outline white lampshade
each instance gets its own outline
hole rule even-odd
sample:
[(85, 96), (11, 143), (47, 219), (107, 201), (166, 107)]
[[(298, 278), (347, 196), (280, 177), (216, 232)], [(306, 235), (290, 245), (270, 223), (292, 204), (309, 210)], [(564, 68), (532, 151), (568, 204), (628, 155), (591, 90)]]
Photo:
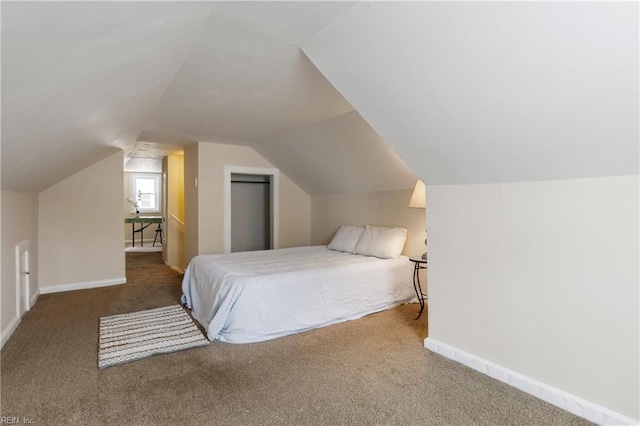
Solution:
[(425, 184), (420, 180), (418, 180), (415, 185), (414, 189), (409, 205), (410, 208), (426, 208), (426, 191)]

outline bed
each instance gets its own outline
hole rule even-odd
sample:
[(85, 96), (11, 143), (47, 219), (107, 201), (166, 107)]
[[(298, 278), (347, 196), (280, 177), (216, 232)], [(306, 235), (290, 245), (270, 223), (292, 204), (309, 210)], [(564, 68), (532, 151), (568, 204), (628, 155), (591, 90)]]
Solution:
[(225, 254), (195, 256), (185, 271), (182, 287), (183, 292), (182, 301), (192, 312), (193, 317), (203, 326), (209, 339), (233, 343), (247, 343), (264, 341), (361, 317), (406, 303), (417, 301), (412, 285), (412, 268), (407, 256), (386, 259), (330, 249), (326, 246), (305, 247)]

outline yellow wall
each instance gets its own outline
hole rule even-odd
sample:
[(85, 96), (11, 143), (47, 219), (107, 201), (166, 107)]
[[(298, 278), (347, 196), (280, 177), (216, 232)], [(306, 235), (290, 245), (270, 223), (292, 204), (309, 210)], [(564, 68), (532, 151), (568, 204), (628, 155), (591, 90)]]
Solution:
[(184, 157), (177, 155), (168, 155), (163, 162), (163, 167), (166, 171), (167, 198), (166, 203), (167, 207), (164, 234), (165, 241), (164, 252), (165, 262), (170, 266), (181, 271), (185, 270), (185, 227), (180, 222), (185, 222), (184, 189)]

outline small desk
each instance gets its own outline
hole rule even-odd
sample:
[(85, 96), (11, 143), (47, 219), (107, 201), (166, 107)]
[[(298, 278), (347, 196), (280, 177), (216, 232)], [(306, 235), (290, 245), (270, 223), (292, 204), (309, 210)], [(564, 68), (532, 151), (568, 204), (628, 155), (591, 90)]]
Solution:
[[(140, 233), (140, 246), (143, 247), (143, 231), (149, 226), (154, 223), (162, 223), (162, 216), (142, 216), (138, 217), (124, 217), (124, 223), (132, 223), (132, 246), (135, 247), (135, 233)], [(140, 228), (136, 230), (135, 225), (136, 223), (140, 223)]]
[(419, 270), (427, 269), (427, 260), (420, 257), (411, 257), (410, 261), (414, 263), (414, 268), (413, 279), (414, 289), (420, 304), (420, 310), (418, 315), (415, 319), (419, 319), (423, 312), (425, 306), (425, 302), (428, 298), (426, 294), (423, 293), (421, 286), (419, 274)]

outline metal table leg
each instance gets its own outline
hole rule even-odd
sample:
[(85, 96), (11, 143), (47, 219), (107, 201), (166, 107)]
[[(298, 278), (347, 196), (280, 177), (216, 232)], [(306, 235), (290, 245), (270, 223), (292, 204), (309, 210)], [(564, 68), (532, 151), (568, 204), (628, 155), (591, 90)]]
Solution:
[(425, 301), (427, 297), (423, 292), (421, 286), (419, 272), (420, 270), (427, 269), (427, 267), (422, 265), (421, 263), (412, 259), (414, 266), (413, 281), (414, 289), (420, 305), (420, 310), (418, 315), (415, 319), (419, 319), (422, 314), (424, 310), (425, 305)]

